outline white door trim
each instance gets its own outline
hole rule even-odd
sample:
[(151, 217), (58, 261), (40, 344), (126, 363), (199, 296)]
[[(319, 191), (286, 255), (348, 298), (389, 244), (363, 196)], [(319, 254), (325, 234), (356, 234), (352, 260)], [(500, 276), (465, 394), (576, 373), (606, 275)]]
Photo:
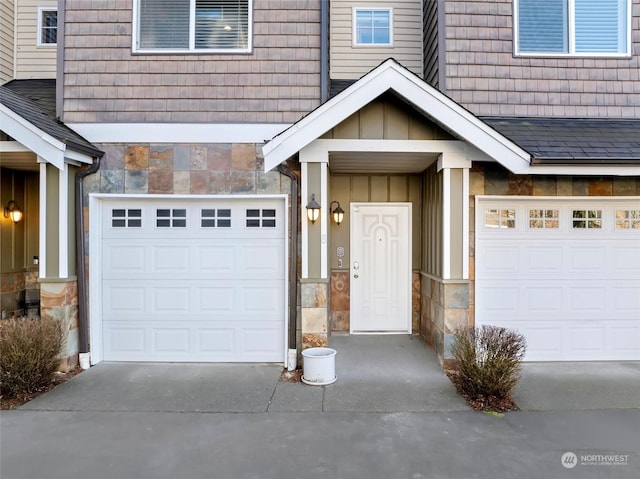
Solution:
[(284, 307), (284, 347), (282, 353), (283, 365), (287, 364), (288, 343), (289, 313), (288, 301), (289, 297), (289, 271), (288, 267), (289, 253), (289, 196), (279, 194), (271, 195), (165, 195), (143, 194), (113, 194), (89, 193), (89, 219), (90, 231), (89, 258), (89, 317), (91, 364), (94, 365), (104, 360), (103, 340), (102, 295), (102, 239), (103, 233), (102, 202), (106, 200), (132, 198), (150, 200), (156, 199), (191, 200), (199, 200), (214, 199), (218, 200), (241, 199), (279, 199), (283, 201), (284, 205), (284, 265), (283, 303)]
[[(412, 204), (405, 202), (357, 202), (350, 204), (350, 212), (352, 220), (350, 222), (350, 249), (351, 255), (349, 268), (350, 282), (353, 286), (354, 274), (358, 274), (354, 266), (355, 262), (362, 263), (362, 258), (359, 257), (362, 249), (361, 245), (357, 247), (355, 238), (356, 228), (355, 213), (361, 208), (376, 208), (379, 210), (386, 208), (402, 208), (406, 216), (406, 229), (404, 233), (406, 236), (406, 255), (404, 268), (401, 267), (398, 274), (403, 274), (406, 270), (406, 275), (404, 287), (404, 291), (400, 290), (399, 296), (404, 296), (404, 300), (406, 307), (405, 327), (401, 329), (378, 330), (378, 329), (367, 330), (359, 327), (354, 328), (356, 321), (354, 321), (356, 308), (356, 303), (357, 299), (354, 294), (354, 288), (351, 286), (350, 303), (351, 318), (350, 323), (350, 334), (374, 334), (378, 333), (385, 334), (404, 334), (411, 333), (412, 325), (412, 266)], [(398, 283), (402, 282), (402, 278), (395, 278)]]

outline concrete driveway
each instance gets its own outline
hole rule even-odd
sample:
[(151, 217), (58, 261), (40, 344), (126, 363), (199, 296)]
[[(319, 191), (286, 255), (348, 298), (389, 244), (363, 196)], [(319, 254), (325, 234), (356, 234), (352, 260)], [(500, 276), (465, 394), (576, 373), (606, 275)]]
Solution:
[(283, 366), (267, 364), (187, 364), (165, 363), (100, 363), (53, 390), (22, 407), (29, 410), (98, 411), (257, 412), (416, 412), (469, 410), (465, 401), (457, 395), (453, 386), (441, 370), (434, 353), (425, 346), (419, 338), (406, 335), (388, 336), (332, 336), (330, 346), (338, 351), (336, 358), (337, 382), (326, 386), (310, 386), (305, 384), (279, 381)]
[[(412, 479), (495, 478), (500, 479), (579, 478), (606, 478), (635, 479), (640, 476), (640, 409), (624, 408), (637, 400), (637, 364), (607, 365), (609, 373), (589, 379), (583, 364), (564, 368), (548, 364), (527, 365), (516, 399), (536, 410), (494, 415), (472, 412), (455, 392), (433, 355), (418, 339), (407, 336), (331, 337), (331, 346), (337, 349), (337, 382), (326, 387), (280, 382), (281, 367), (273, 365), (176, 364), (102, 363), (17, 410), (0, 413), (0, 478), (5, 479), (64, 479), (84, 477), (95, 479), (172, 479), (178, 477), (193, 479), (268, 479), (272, 478), (347, 479)], [(600, 393), (599, 379), (628, 399), (621, 402), (609, 391)], [(575, 401), (584, 395), (595, 395), (591, 403)], [(619, 369), (619, 381), (605, 377)], [(585, 379), (578, 388), (575, 382), (576, 375)], [(583, 410), (588, 405), (600, 410)], [(561, 410), (546, 410), (553, 405)]]
[[(439, 366), (434, 352), (426, 347), (419, 338), (407, 335), (383, 336), (331, 336), (330, 346), (337, 350), (336, 363), (337, 382), (326, 386), (316, 386), (280, 381), (282, 365), (267, 364), (100, 363), (50, 392), (22, 406), (25, 410), (179, 412), (425, 412), (470, 410)], [(582, 362), (578, 363), (525, 363), (521, 380), (515, 390), (514, 399), (522, 411), (554, 411), (640, 408), (640, 362)]]

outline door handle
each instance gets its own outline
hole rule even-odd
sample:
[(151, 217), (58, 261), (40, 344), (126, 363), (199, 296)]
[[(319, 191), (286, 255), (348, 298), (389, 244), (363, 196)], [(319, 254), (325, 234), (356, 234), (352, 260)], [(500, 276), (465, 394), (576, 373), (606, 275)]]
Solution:
[(358, 274), (354, 274), (354, 278), (356, 279), (360, 276)]

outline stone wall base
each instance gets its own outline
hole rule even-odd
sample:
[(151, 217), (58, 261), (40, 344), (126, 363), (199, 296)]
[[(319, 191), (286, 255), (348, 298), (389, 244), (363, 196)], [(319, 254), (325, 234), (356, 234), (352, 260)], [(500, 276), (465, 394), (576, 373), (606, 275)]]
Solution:
[(61, 362), (59, 368), (62, 371), (67, 371), (74, 368), (78, 364), (79, 342), (78, 305), (77, 286), (77, 280), (68, 281), (64, 280), (47, 281), (46, 279), (40, 281), (41, 301), (41, 317), (62, 322), (64, 331), (66, 332), (65, 343), (61, 352)]

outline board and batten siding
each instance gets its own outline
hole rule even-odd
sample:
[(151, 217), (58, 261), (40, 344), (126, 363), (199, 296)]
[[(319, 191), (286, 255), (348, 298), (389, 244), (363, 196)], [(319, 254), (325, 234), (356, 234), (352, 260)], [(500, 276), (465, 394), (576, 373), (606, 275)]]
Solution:
[(44, 8), (57, 9), (57, 0), (20, 0), (16, 5), (17, 10), (15, 32), (16, 36), (15, 79), (56, 79), (56, 66), (57, 50), (55, 45), (38, 46), (38, 8)]
[[(422, 2), (418, 0), (373, 1), (369, 0), (336, 0), (331, 2), (330, 15), (330, 75), (331, 79), (339, 80), (358, 79), (387, 59), (391, 57), (416, 74), (422, 76), (423, 72), (422, 63), (423, 54), (422, 49), (423, 28), (422, 23)], [(393, 45), (386, 47), (353, 46), (353, 11), (354, 7), (363, 8), (392, 8), (393, 28)]]
[(14, 78), (14, 50), (15, 46), (14, 39), (15, 31), (14, 20), (15, 16), (14, 3), (12, 0), (0, 0), (0, 85)]
[(67, 0), (65, 15), (65, 62), (63, 120), (68, 123), (135, 122), (293, 123), (320, 104), (320, 0), (253, 0), (253, 48), (249, 54), (132, 54), (132, 0), (112, 0), (108, 2), (88, 2), (80, 0)]

